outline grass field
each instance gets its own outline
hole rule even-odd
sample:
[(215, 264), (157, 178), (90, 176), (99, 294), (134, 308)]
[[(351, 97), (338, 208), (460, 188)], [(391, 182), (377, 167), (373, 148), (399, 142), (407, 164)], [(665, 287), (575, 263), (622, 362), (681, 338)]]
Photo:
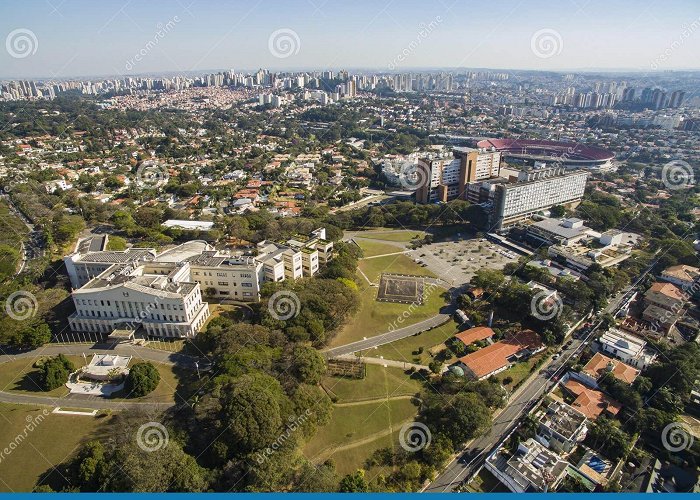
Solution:
[[(182, 389), (181, 383), (190, 380), (191, 377), (197, 377), (189, 371), (176, 368), (178, 367), (152, 362), (157, 369), (160, 375), (160, 382), (154, 391), (141, 398), (135, 398), (139, 401), (166, 403), (175, 402), (175, 393)], [(115, 394), (115, 396), (109, 399), (116, 400), (127, 400), (119, 394)], [(140, 361), (133, 359), (131, 364)], [(134, 400), (134, 398), (129, 398), (128, 400)]]
[(358, 238), (354, 240), (363, 251), (363, 257), (370, 257), (387, 254), (390, 254), (403, 251), (399, 246)]
[(341, 403), (354, 402), (385, 397), (390, 397), (414, 395), (420, 391), (422, 387), (420, 381), (411, 378), (398, 368), (389, 367), (385, 368), (379, 365), (371, 365), (366, 365), (367, 372), (365, 378), (361, 380), (337, 377), (324, 377), (322, 384), (325, 389), (337, 398), (336, 402)]
[[(30, 492), (40, 476), (71, 457), (83, 442), (100, 437), (101, 433), (107, 431), (110, 417), (98, 417), (69, 415), (43, 414), (42, 408), (24, 405), (13, 405), (0, 403), (0, 443), (7, 447), (12, 442), (18, 443), (16, 448), (0, 460), (0, 492)], [(34, 430), (28, 430), (30, 421)]]
[(519, 362), (506, 370), (497, 374), (495, 378), (502, 382), (505, 378), (509, 377), (513, 380), (508, 384), (503, 385), (508, 389), (512, 389), (516, 387), (518, 383), (527, 378), (531, 373), (532, 368), (539, 360), (548, 355), (548, 351), (544, 351), (537, 354), (525, 361)]
[[(343, 328), (332, 340), (330, 346), (334, 347), (377, 335), (389, 331), (392, 325), (397, 328), (413, 324), (435, 316), (446, 303), (445, 299), (441, 296), (444, 290), (436, 287), (432, 293), (427, 294), (422, 305), (413, 307), (407, 304), (380, 302), (376, 301), (377, 288), (367, 287), (360, 293), (360, 306), (358, 311)], [(409, 310), (409, 306), (413, 308), (411, 314), (404, 318), (401, 324), (396, 323), (398, 318), (403, 316), (404, 311)]]
[(509, 494), (510, 490), (505, 486), (490, 472), (485, 469), (482, 469), (467, 486), (467, 491), (474, 493), (501, 493), (505, 492)]
[(359, 380), (325, 377), (323, 384), (335, 397), (337, 402), (330, 422), (318, 430), (314, 437), (304, 446), (304, 453), (309, 459), (319, 462), (329, 458), (333, 459), (340, 474), (346, 474), (362, 467), (371, 454), (376, 450), (385, 447), (397, 446), (399, 431), (404, 422), (412, 421), (417, 413), (417, 408), (410, 397), (419, 392), (421, 388), (420, 382), (407, 376), (402, 370), (395, 368), (386, 368), (376, 365), (367, 365), (367, 375), (365, 379)]
[[(434, 358), (429, 353), (430, 348), (440, 344), (454, 335), (457, 331), (457, 326), (454, 321), (450, 321), (443, 325), (415, 336), (411, 336), (391, 343), (380, 346), (376, 349), (371, 349), (367, 351), (363, 351), (363, 355), (374, 357), (382, 356), (387, 359), (419, 364), (426, 365)], [(413, 354), (422, 346), (424, 351), (420, 354)]]
[[(39, 381), (39, 371), (32, 365), (41, 358), (22, 358), (6, 363), (0, 364), (0, 391), (16, 392), (37, 395), (59, 397), (66, 396), (69, 392), (68, 388), (64, 385), (48, 392), (42, 390)], [(174, 402), (176, 390), (182, 389), (181, 382), (185, 381), (184, 377), (190, 377), (194, 375), (187, 371), (177, 369), (176, 367), (159, 363), (154, 363), (160, 374), (161, 378), (160, 382), (154, 391), (139, 400), (157, 402)], [(74, 364), (76, 368), (84, 365), (84, 360), (82, 356), (67, 356)], [(131, 365), (139, 360), (133, 359)], [(115, 401), (123, 398), (115, 397)]]
[(417, 230), (391, 230), (387, 231), (368, 231), (356, 234), (358, 237), (379, 240), (399, 242), (409, 242), (415, 239), (423, 238), (427, 234), (423, 231)]
[[(0, 391), (7, 391), (60, 397), (68, 394), (68, 389), (64, 386), (59, 387), (51, 391), (46, 392), (42, 390), (39, 380), (39, 370), (33, 367), (34, 363), (41, 358), (37, 357), (35, 358), (21, 358), (5, 363), (0, 364)], [(84, 359), (80, 356), (67, 356), (68, 359), (72, 361), (76, 368), (80, 366), (84, 365)]]
[(410, 258), (404, 255), (390, 255), (390, 256), (359, 260), (360, 261), (358, 266), (367, 277), (370, 280), (374, 283), (378, 283), (381, 273), (391, 273), (435, 277), (428, 269), (417, 264)]

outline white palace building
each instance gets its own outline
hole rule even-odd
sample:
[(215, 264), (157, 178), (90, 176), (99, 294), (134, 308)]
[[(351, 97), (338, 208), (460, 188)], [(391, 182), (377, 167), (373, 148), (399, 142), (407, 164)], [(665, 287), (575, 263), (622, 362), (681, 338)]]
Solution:
[(149, 248), (132, 248), (122, 251), (106, 251), (108, 235), (93, 236), (79, 241), (74, 252), (63, 259), (73, 288), (72, 297), (76, 311), (68, 317), (70, 328), (75, 332), (103, 333), (108, 335), (117, 330), (142, 328), (147, 336), (181, 338), (195, 336), (210, 315), (208, 304), (202, 300), (202, 293), (220, 299), (253, 302), (260, 300), (260, 288), (265, 281), (281, 281), (312, 276), (318, 272), (319, 266), (332, 259), (333, 243), (325, 239), (325, 228), (314, 230), (309, 236), (297, 236), (283, 243), (262, 241), (251, 255), (234, 255), (216, 250), (205, 241), (190, 241), (161, 253)]

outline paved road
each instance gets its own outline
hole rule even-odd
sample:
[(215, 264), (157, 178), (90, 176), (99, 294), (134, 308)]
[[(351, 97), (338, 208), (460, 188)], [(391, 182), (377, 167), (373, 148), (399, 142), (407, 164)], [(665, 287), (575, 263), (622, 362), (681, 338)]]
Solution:
[[(365, 363), (390, 367), (396, 367), (405, 370), (412, 368), (419, 370), (424, 369), (429, 370), (428, 366), (407, 362), (381, 358), (364, 356), (358, 357), (354, 355), (344, 355), (335, 357), (338, 359), (359, 360), (358, 359)], [(443, 372), (447, 371), (448, 367), (443, 365)]]
[(445, 311), (433, 317), (405, 327), (388, 331), (388, 332), (348, 344), (323, 351), (322, 353), (326, 358), (330, 358), (368, 349), (408, 337), (442, 325), (450, 319), (456, 308), (452, 303), (448, 306), (445, 306)]
[(163, 410), (175, 406), (175, 403), (140, 402), (128, 401), (120, 401), (105, 399), (96, 396), (88, 397), (80, 395), (69, 395), (62, 397), (37, 396), (28, 394), (12, 393), (0, 391), (0, 401), (5, 403), (44, 406), (97, 409), (110, 409), (114, 410), (137, 409), (152, 409)]
[(32, 358), (44, 356), (55, 356), (59, 354), (70, 355), (82, 355), (91, 356), (98, 353), (117, 354), (170, 365), (175, 365), (187, 369), (195, 369), (195, 362), (199, 361), (202, 369), (203, 361), (188, 355), (158, 350), (136, 345), (126, 344), (119, 344), (115, 346), (104, 344), (66, 344), (60, 345), (48, 344), (35, 350), (0, 355), (0, 364), (22, 358)]

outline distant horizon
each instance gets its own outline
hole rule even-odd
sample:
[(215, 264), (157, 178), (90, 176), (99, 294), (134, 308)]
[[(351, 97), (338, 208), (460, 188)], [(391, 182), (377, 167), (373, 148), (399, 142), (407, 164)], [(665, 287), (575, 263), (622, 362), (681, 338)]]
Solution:
[(661, 3), (656, 0), (606, 2), (602, 0), (591, 0), (584, 4), (566, 0), (554, 8), (545, 0), (492, 2), (448, 0), (432, 2), (416, 0), (358, 0), (350, 4), (334, 0), (292, 0), (282, 3), (203, 0), (194, 0), (189, 4), (159, 0), (137, 5), (130, 0), (96, 3), (85, 0), (67, 0), (62, 3), (28, 0), (19, 4), (8, 2), (0, 4), (0, 79), (65, 80), (73, 78), (195, 72), (206, 73), (205, 68), (265, 68), (276, 71), (295, 71), (363, 68), (369, 71), (405, 73), (431, 69), (510, 68), (502, 71), (521, 71), (617, 73), (683, 71), (700, 71), (700, 11), (696, 0), (671, 0)]
[(454, 72), (462, 73), (470, 71), (484, 71), (510, 73), (521, 72), (551, 74), (565, 74), (574, 73), (583, 75), (610, 74), (628, 75), (643, 74), (648, 77), (676, 74), (691, 74), (700, 73), (700, 68), (685, 68), (651, 71), (639, 69), (626, 68), (575, 68), (555, 70), (530, 69), (526, 68), (466, 67), (413, 67), (391, 71), (381, 68), (342, 67), (328, 68), (272, 68), (268, 67), (252, 68), (226, 68), (222, 67), (198, 70), (190, 70), (184, 71), (168, 70), (127, 74), (84, 74), (68, 75), (60, 77), (44, 76), (27, 77), (15, 76), (0, 76), (0, 81), (16, 81), (20, 80), (35, 81), (65, 81), (86, 79), (91, 80), (99, 79), (144, 78), (184, 76), (190, 77), (200, 75), (212, 74), (233, 70), (236, 74), (249, 73), (261, 70), (273, 73), (305, 73), (329, 71), (337, 72), (344, 70), (350, 72), (361, 72), (383, 74), (401, 74), (423, 72)]

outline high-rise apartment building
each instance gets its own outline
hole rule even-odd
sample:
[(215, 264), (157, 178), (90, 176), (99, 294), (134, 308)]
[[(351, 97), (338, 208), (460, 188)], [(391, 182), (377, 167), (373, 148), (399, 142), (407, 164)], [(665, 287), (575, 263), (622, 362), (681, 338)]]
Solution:
[(416, 192), (416, 199), (418, 203), (444, 202), (455, 199), (467, 199), (468, 185), (474, 183), (498, 177), (500, 167), (501, 153), (493, 149), (455, 148), (452, 157), (447, 157), (427, 159), (419, 159), (419, 175), (423, 175), (426, 181), (421, 183)]

